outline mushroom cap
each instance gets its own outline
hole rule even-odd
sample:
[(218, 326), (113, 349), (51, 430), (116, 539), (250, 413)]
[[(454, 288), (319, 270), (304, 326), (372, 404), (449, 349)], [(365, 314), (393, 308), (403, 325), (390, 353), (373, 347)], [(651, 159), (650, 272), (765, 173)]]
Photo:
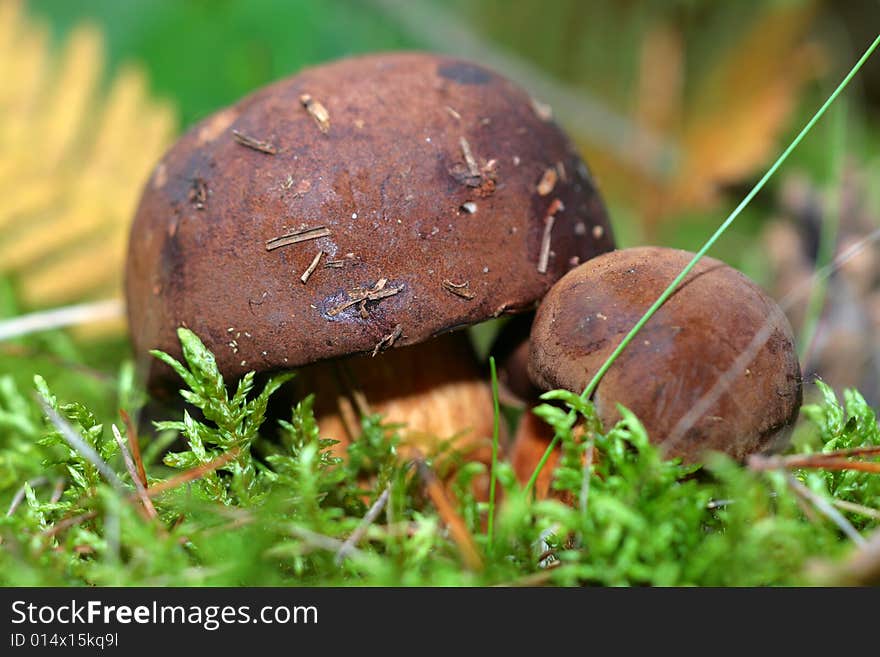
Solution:
[[(667, 455), (694, 461), (708, 448), (740, 458), (770, 446), (795, 419), (802, 399), (801, 375), (790, 324), (779, 306), (745, 275), (715, 259), (704, 257), (636, 336), (600, 381), (593, 395), (598, 414), (607, 428), (619, 419), (618, 402), (634, 412), (644, 424), (652, 441), (662, 445)], [(642, 315), (691, 260), (693, 253), (666, 248), (640, 247), (605, 253), (572, 270), (555, 284), (538, 309), (531, 333), (529, 372), (536, 384), (544, 390), (562, 388), (579, 392), (585, 389), (591, 378)]]
[[(479, 65), (447, 57), (412, 52), (351, 58), (308, 69), (260, 90), (192, 127), (165, 155), (146, 184), (131, 231), (126, 276), (126, 291), (130, 326), (136, 354), (155, 348), (179, 355), (175, 329), (182, 324), (195, 331), (214, 352), (224, 375), (293, 367), (328, 358), (369, 351), (399, 328), (400, 335), (382, 346), (417, 344), (443, 332), (533, 307), (555, 281), (578, 262), (614, 247), (604, 207), (586, 168), (563, 131), (518, 86)], [(319, 237), (269, 250), (267, 241), (299, 231), (320, 228)], [(547, 217), (552, 214), (545, 273), (539, 271)], [(324, 254), (305, 284), (299, 279), (319, 252)], [(165, 369), (153, 362), (149, 379), (165, 376)]]

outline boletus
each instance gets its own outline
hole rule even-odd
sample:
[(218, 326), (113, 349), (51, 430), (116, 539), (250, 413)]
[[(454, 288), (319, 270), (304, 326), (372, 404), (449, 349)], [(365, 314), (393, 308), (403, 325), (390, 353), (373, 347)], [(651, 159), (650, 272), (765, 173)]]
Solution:
[[(606, 429), (619, 420), (618, 403), (628, 408), (642, 421), (653, 443), (660, 445), (667, 456), (698, 463), (707, 450), (721, 451), (736, 459), (777, 446), (787, 438), (787, 430), (795, 419), (802, 400), (802, 382), (791, 327), (780, 307), (745, 275), (715, 259), (704, 256), (626, 348), (597, 385), (593, 397), (598, 415)], [(530, 378), (541, 390), (560, 389), (582, 392), (598, 369), (655, 300), (692, 259), (693, 253), (661, 247), (639, 247), (609, 252), (592, 259), (566, 274), (553, 286), (538, 308), (530, 334), (528, 364)], [(544, 428), (532, 423), (522, 425), (513, 450), (519, 476), (524, 480), (531, 476), (532, 469), (552, 436)]]
[[(532, 310), (553, 283), (575, 265), (614, 246), (605, 210), (587, 170), (569, 139), (528, 94), (506, 79), (476, 64), (441, 56), (407, 53), (352, 58), (312, 68), (266, 87), (201, 121), (179, 140), (161, 160), (145, 188), (131, 231), (126, 290), (131, 333), (137, 355), (155, 348), (179, 355), (175, 329), (183, 324), (193, 330), (215, 354), (224, 376), (299, 367), (299, 393), (316, 392), (316, 411), (324, 435), (345, 442), (356, 429), (351, 417), (367, 408), (407, 427), (405, 438), (431, 452), (421, 440), (457, 438), (456, 446), (486, 458), (492, 420), (491, 392), (463, 328), (503, 314)], [(174, 385), (170, 368), (149, 360), (148, 380), (153, 391)]]

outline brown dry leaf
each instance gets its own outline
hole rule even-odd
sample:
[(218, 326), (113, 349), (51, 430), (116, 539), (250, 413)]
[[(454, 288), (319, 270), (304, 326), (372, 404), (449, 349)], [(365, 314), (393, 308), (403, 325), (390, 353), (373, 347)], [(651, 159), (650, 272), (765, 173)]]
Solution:
[(47, 29), (26, 17), (18, 0), (0, 0), (0, 148), (3, 154), (0, 165), (0, 275), (14, 275), (23, 302), (31, 308), (120, 295), (128, 228), (143, 183), (175, 133), (176, 119), (169, 105), (150, 98), (145, 74), (138, 67), (124, 66), (111, 81), (107, 94), (98, 93), (104, 58), (102, 34), (93, 26), (83, 25), (73, 31), (57, 59), (52, 57)]
[(819, 53), (814, 46), (800, 44), (814, 13), (811, 5), (790, 5), (770, 8), (713, 69), (710, 75), (700, 84), (684, 118), (684, 129), (680, 137), (685, 156), (671, 189), (672, 206), (705, 207), (715, 201), (717, 185), (736, 181), (751, 174), (776, 154), (778, 138), (794, 108), (800, 88), (816, 71)]

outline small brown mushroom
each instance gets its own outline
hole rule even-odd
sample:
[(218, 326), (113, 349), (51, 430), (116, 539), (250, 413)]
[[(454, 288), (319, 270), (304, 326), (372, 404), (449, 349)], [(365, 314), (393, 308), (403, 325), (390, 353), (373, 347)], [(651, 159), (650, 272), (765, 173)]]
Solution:
[[(221, 371), (230, 378), (252, 371), (304, 368), (297, 380), (301, 392), (317, 392), (316, 411), (326, 436), (347, 441), (359, 410), (383, 413), (388, 421), (407, 424), (409, 434), (444, 439), (458, 433), (460, 446), (484, 446), (492, 425), (491, 394), (463, 332), (441, 335), (504, 314), (530, 310), (572, 263), (613, 248), (613, 241), (601, 199), (574, 147), (558, 126), (537, 116), (528, 95), (509, 81), (476, 64), (442, 56), (402, 53), (352, 58), (313, 68), (264, 88), (197, 124), (166, 154), (144, 191), (131, 232), (126, 288), (132, 340), (138, 356), (155, 347), (178, 356), (175, 328), (186, 324), (215, 354)], [(535, 190), (535, 179), (554, 162), (573, 173), (542, 197)], [(170, 369), (152, 360), (147, 376), (154, 391), (175, 384)], [(582, 229), (586, 224), (605, 227), (599, 236)]]
[[(703, 258), (628, 346), (598, 384), (593, 397), (599, 416), (606, 428), (619, 420), (618, 403), (632, 410), (643, 423), (653, 443), (661, 445), (666, 455), (697, 463), (707, 449), (723, 452), (737, 459), (783, 442), (802, 402), (801, 376), (790, 325), (780, 308), (758, 286), (741, 273), (713, 258)], [(693, 253), (665, 248), (643, 246), (602, 254), (568, 273), (554, 285), (537, 311), (530, 338), (529, 369), (532, 380), (543, 390), (562, 388), (582, 392), (595, 373), (641, 316), (691, 260)]]

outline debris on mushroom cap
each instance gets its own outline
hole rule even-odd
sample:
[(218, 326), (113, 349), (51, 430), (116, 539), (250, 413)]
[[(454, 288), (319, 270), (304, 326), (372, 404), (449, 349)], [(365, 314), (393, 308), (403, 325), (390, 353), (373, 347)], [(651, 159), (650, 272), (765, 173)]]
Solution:
[[(652, 441), (662, 445), (667, 454), (694, 461), (707, 449), (722, 451), (736, 458), (776, 445), (796, 417), (802, 399), (801, 378), (791, 327), (778, 305), (745, 275), (715, 259), (703, 258), (618, 358), (600, 382), (593, 396), (600, 417), (607, 428), (619, 419), (617, 403), (629, 408), (643, 422)], [(556, 283), (540, 305), (531, 331), (529, 369), (533, 381), (544, 390), (560, 388), (581, 392), (595, 373), (642, 315), (693, 257), (693, 253), (657, 247), (643, 247), (605, 253), (574, 269)]]
[[(478, 65), (448, 57), (414, 53), (397, 53), (348, 59), (313, 68), (263, 88), (223, 111), (225, 129), (207, 133), (201, 128), (215, 120), (210, 116), (183, 136), (161, 160), (167, 182), (160, 188), (145, 187), (131, 232), (126, 289), (131, 333), (138, 355), (154, 347), (179, 356), (175, 329), (185, 322), (215, 353), (222, 373), (236, 377), (248, 369), (286, 368), (355, 353), (369, 353), (400, 324), (406, 331), (389, 348), (415, 344), (452, 329), (477, 323), (501, 314), (530, 310), (575, 259), (585, 260), (614, 246), (601, 197), (586, 174), (559, 176), (550, 196), (542, 197), (534, 186), (550, 162), (568, 172), (586, 171), (570, 141), (556, 124), (536, 116), (529, 95), (507, 80)], [(246, 327), (253, 336), (233, 354), (223, 347), (226, 326)], [(557, 200), (551, 243), (541, 252), (548, 211)], [(299, 282), (318, 251), (324, 253), (320, 273)], [(153, 362), (150, 380), (171, 374)], [(575, 230), (575, 225), (604, 227), (601, 234)], [(389, 281), (382, 292), (372, 289), (382, 279)], [(464, 179), (449, 175), (461, 169)]]

